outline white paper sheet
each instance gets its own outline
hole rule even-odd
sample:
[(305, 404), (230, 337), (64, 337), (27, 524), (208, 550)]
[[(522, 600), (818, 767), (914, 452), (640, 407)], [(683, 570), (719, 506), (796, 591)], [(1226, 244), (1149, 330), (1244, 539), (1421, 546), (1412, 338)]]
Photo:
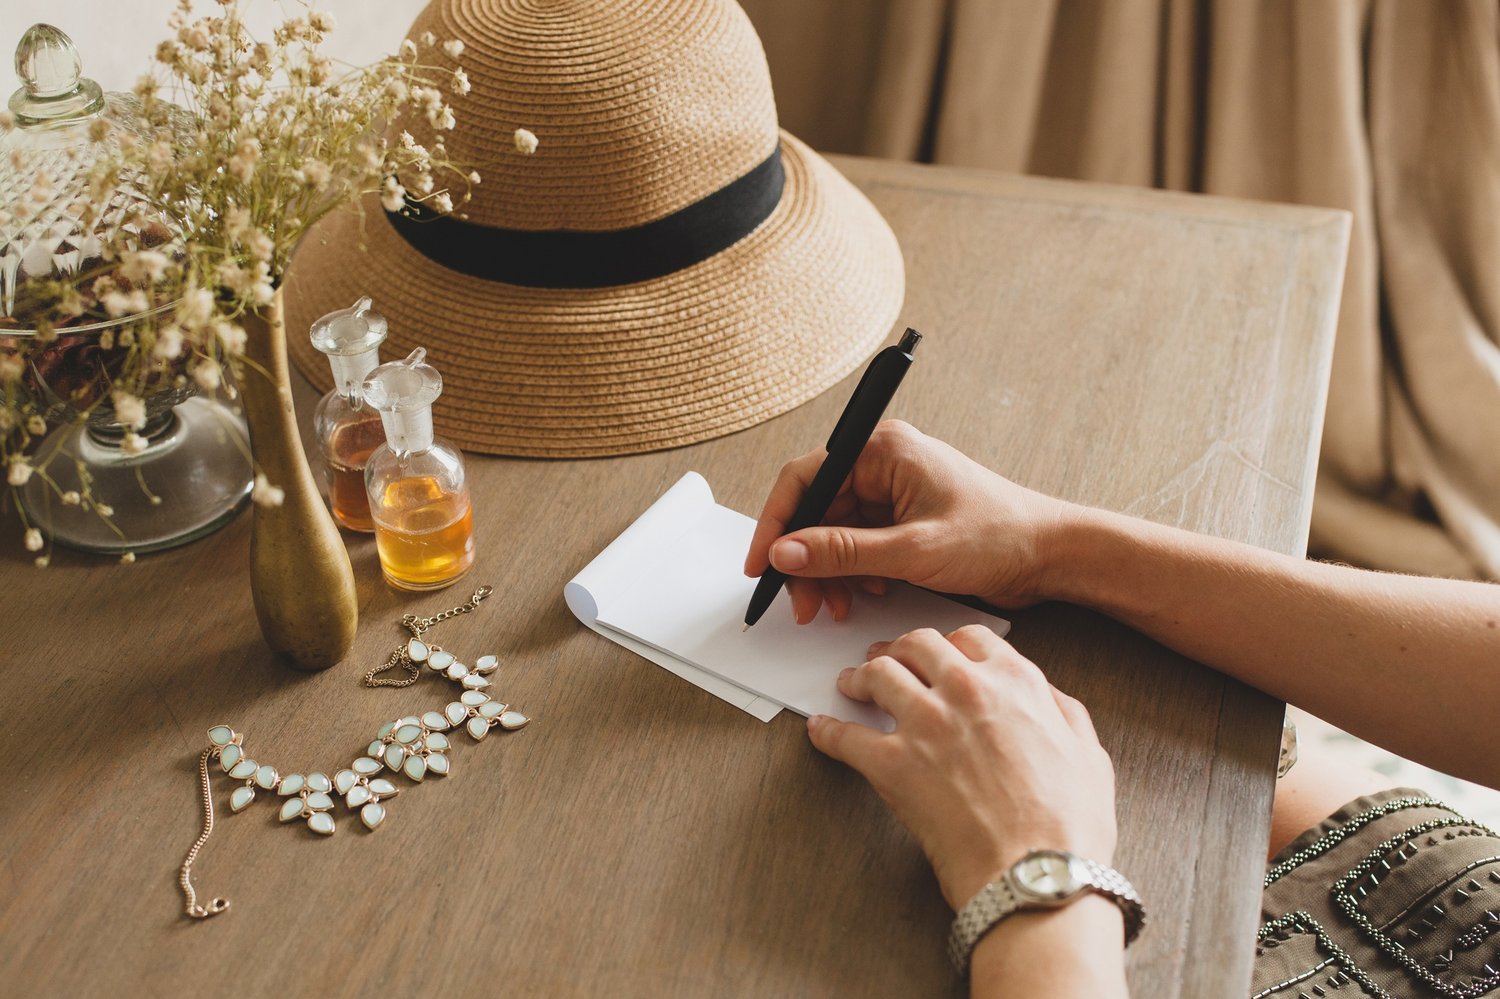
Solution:
[(895, 584), (884, 598), (858, 594), (847, 620), (835, 624), (824, 611), (811, 625), (795, 625), (784, 591), (754, 628), (742, 631), (743, 616), (756, 582), (741, 573), (754, 525), (753, 519), (714, 503), (709, 485), (701, 476), (690, 471), (566, 587), (567, 603), (586, 625), (714, 693), (755, 713), (745, 695), (789, 707), (801, 715), (828, 714), (890, 730), (891, 721), (882, 711), (843, 697), (834, 686), (840, 669), (863, 662), (868, 645), (923, 626), (946, 632), (970, 623), (982, 623), (1004, 635), (1009, 622), (912, 587)]

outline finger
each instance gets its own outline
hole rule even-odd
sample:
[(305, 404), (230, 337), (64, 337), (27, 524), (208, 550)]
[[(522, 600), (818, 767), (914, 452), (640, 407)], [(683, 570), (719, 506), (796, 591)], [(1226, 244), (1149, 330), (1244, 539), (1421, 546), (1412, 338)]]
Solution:
[(841, 622), (847, 618), (853, 605), (853, 594), (846, 581), (838, 579), (818, 580), (822, 593), (822, 598), (835, 622)]
[(866, 523), (861, 516), (860, 505), (856, 493), (851, 489), (838, 494), (825, 514), (821, 522), (826, 525), (836, 525), (856, 526)]
[(783, 573), (808, 577), (823, 577), (869, 575), (901, 579), (911, 576), (913, 556), (920, 551), (920, 543), (912, 526), (908, 525), (868, 528), (835, 525), (808, 528), (777, 539), (770, 546), (770, 562)]
[(1011, 650), (1010, 646), (991, 629), (985, 625), (971, 624), (955, 630), (946, 636), (947, 640), (970, 660), (977, 663), (1008, 654)]
[(877, 768), (881, 742), (889, 736), (876, 730), (856, 723), (844, 722), (825, 715), (816, 715), (808, 719), (807, 725), (810, 739), (815, 748), (834, 759), (849, 765), (868, 779), (872, 768)]
[(1084, 704), (1075, 698), (1049, 685), (1054, 701), (1071, 729), (1078, 735), (1086, 737), (1097, 745), (1098, 737), (1089, 712)]
[(887, 656), (879, 656), (857, 667), (844, 670), (838, 678), (837, 687), (845, 695), (862, 702), (872, 702), (883, 709), (900, 723), (901, 719), (917, 701), (928, 694), (928, 689), (912, 671), (899, 661)]
[(956, 660), (962, 661), (964, 657), (939, 633), (933, 629), (925, 628), (909, 632), (890, 642), (881, 654), (899, 661), (915, 674), (926, 685), (935, 686), (946, 672), (952, 669)]
[(823, 603), (823, 593), (819, 581), (813, 580), (792, 578), (787, 580), (787, 590), (792, 609), (794, 621), (798, 624), (807, 624), (814, 620)]
[(772, 542), (783, 534), (786, 525), (826, 456), (826, 451), (820, 449), (797, 458), (783, 466), (768, 496), (755, 528), (743, 570), (749, 576), (760, 576), (769, 564), (767, 552)]
[(864, 592), (877, 597), (885, 595), (888, 590), (888, 583), (884, 578), (875, 576), (850, 577), (849, 583)]

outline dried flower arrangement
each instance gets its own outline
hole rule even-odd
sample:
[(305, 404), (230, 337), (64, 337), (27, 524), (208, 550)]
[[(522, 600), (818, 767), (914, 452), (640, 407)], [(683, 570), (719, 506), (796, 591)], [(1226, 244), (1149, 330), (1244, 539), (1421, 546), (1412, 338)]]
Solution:
[[(61, 489), (48, 473), (51, 462), (72, 458), (38, 447), (52, 422), (107, 417), (120, 426), (125, 453), (140, 450), (150, 402), (198, 393), (234, 396), (233, 379), (257, 375), (246, 371), (246, 319), (270, 303), (299, 239), (326, 214), (376, 191), (389, 211), (413, 201), (442, 214), (462, 205), (479, 174), (449, 161), (442, 136), (456, 124), (450, 97), (469, 92), (461, 42), (430, 36), (404, 42), (398, 55), (362, 68), (338, 64), (319, 51), (334, 18), (314, 9), (284, 19), (269, 42), (252, 38), (237, 0), (220, 0), (211, 15), (193, 18), (191, 0), (180, 0), (150, 71), (132, 88), (145, 129), (120, 129), (101, 116), (89, 125), (89, 136), (104, 153), (86, 167), (86, 194), (70, 207), (88, 231), (100, 232), (99, 246), (87, 256), (66, 245), (55, 251), (55, 274), (30, 280), (0, 323), (0, 461), (12, 496), (36, 475), (49, 484), (57, 501), (111, 517), (110, 497), (90, 495), (86, 475), (79, 490)], [(0, 210), (0, 244), (54, 198), (61, 179), (17, 153), (7, 166), (31, 179), (28, 193)], [(281, 489), (260, 474), (252, 497), (261, 504), (279, 504)], [(25, 548), (40, 553), (47, 543), (21, 510)], [(536, 149), (536, 137), (520, 128), (514, 146), (524, 154)], [(0, 112), (0, 131), (17, 127), (9, 112)], [(36, 330), (31, 336), (6, 335), (6, 326)]]

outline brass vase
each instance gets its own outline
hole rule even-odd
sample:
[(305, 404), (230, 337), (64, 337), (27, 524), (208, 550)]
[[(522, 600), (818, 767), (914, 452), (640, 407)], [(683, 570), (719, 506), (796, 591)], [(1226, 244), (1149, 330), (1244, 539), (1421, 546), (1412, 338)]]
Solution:
[(321, 670), (341, 661), (354, 641), (358, 618), (357, 598), (351, 562), (334, 522), (321, 498), (303, 450), (293, 408), (287, 357), (282, 293), (279, 288), (270, 304), (241, 320), (248, 334), (245, 350), (246, 369), (239, 383), (256, 466), (285, 495), (278, 506), (254, 504), (250, 572), (255, 611), (267, 644), (301, 669)]

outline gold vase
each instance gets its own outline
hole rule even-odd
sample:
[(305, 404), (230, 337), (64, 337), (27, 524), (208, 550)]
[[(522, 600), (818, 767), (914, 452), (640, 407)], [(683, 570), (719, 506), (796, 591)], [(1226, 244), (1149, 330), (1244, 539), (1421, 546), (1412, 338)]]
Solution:
[(285, 493), (283, 502), (276, 506), (254, 504), (250, 564), (252, 594), (258, 621), (267, 644), (301, 669), (320, 670), (338, 663), (352, 646), (357, 626), (357, 596), (350, 559), (332, 518), (321, 498), (307, 462), (296, 423), (289, 380), (282, 294), (279, 287), (270, 305), (241, 319), (248, 335), (245, 349), (246, 369), (239, 383), (257, 469)]

